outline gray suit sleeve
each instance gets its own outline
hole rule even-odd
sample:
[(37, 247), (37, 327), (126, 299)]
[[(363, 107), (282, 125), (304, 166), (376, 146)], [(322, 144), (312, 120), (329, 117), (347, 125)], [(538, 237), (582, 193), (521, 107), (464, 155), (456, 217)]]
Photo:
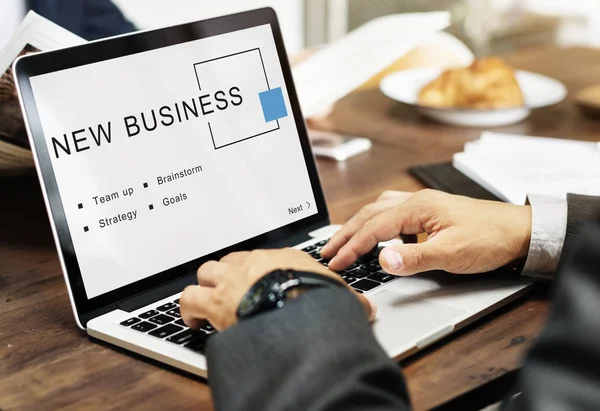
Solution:
[(578, 246), (581, 240), (584, 227), (596, 219), (600, 217), (600, 196), (590, 196), (584, 195), (568, 194), (567, 199), (568, 205), (567, 226), (562, 255), (571, 255)]
[(600, 307), (600, 220), (587, 222), (585, 231), (579, 228), (582, 238), (578, 247), (564, 255), (560, 263), (554, 301), (548, 324), (527, 356), (520, 377), (521, 394), (502, 408), (511, 411), (537, 411), (560, 410), (568, 411), (600, 409)]
[(323, 288), (306, 292), (280, 309), (268, 312), (243, 321), (210, 339), (207, 352), (209, 377), (216, 410), (239, 411), (282, 411), (291, 410), (314, 411), (343, 410), (380, 411), (400, 411), (409, 409), (408, 395), (399, 367), (389, 359), (374, 337), (362, 306), (350, 292), (341, 288), (337, 289)]
[(567, 200), (568, 202), (567, 229), (567, 236), (580, 236), (585, 225), (596, 218), (600, 217), (600, 196), (592, 196), (572, 194), (568, 194)]

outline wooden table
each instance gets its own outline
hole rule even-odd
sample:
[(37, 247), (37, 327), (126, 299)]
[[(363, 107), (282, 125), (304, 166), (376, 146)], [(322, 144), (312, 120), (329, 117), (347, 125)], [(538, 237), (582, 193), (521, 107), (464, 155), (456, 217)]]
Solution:
[[(38, 184), (34, 176), (0, 180), (0, 410), (27, 409), (212, 409), (210, 390), (201, 381), (104, 345), (91, 342), (75, 325)], [(418, 190), (423, 186), (407, 174), (407, 168), (413, 165), (450, 160), (452, 153), (460, 151), (466, 141), (477, 138), (481, 131), (437, 124), (421, 118), (411, 109), (392, 102), (375, 90), (357, 92), (339, 103), (329, 119), (330, 123), (341, 130), (370, 137), (375, 144), (372, 150), (343, 164), (319, 160), (319, 167), (333, 222), (342, 223), (362, 206), (372, 201), (385, 189)], [(494, 380), (517, 368), (523, 354), (538, 334), (548, 311), (545, 287), (534, 292), (403, 362), (415, 410), (430, 409)], [(568, 49), (549, 48), (523, 51), (507, 57), (507, 61), (517, 67), (550, 75), (564, 82), (570, 91), (569, 100), (554, 107), (536, 111), (527, 121), (498, 130), (509, 132), (592, 140), (600, 140), (600, 123), (581, 117), (570, 99), (581, 87), (600, 82), (600, 51), (580, 48)]]

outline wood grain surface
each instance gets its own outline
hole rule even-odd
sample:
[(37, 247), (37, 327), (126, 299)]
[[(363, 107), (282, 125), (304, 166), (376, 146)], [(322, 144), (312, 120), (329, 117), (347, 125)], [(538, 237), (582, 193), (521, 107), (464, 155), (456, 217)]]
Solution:
[[(75, 325), (37, 179), (31, 176), (0, 179), (0, 410), (41, 409), (180, 409), (213, 410), (209, 387), (200, 380), (89, 339)], [(411, 165), (450, 160), (453, 153), (461, 150), (465, 142), (477, 138), (482, 130), (441, 125), (422, 118), (413, 109), (388, 100), (376, 90), (361, 90), (340, 101), (324, 124), (338, 130), (369, 137), (375, 142), (371, 151), (342, 164), (319, 159), (318, 165), (333, 222), (342, 223), (386, 189), (413, 191), (424, 187), (406, 173)], [(430, 409), (519, 367), (523, 354), (536, 338), (547, 314), (547, 286), (542, 287), (403, 362), (411, 396), (417, 410)], [(527, 120), (499, 131), (599, 141), (600, 123), (580, 116), (571, 98), (582, 88), (600, 82), (600, 51), (582, 48), (561, 49), (547, 48), (523, 51), (505, 58), (516, 67), (547, 74), (564, 82), (569, 90), (569, 100), (552, 107), (538, 110)]]

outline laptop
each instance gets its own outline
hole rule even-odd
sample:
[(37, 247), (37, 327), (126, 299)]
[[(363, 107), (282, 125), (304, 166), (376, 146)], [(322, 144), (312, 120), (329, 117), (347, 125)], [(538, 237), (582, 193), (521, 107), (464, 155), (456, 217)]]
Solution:
[[(67, 49), (24, 56), (14, 63), (18, 90), (41, 185), (76, 322), (90, 336), (205, 378), (208, 374), (204, 352), (208, 340), (216, 331), (207, 320), (199, 330), (191, 330), (180, 320), (179, 295), (185, 286), (196, 283), (195, 272), (204, 261), (218, 259), (232, 251), (289, 246), (304, 250), (320, 262), (319, 250), (339, 227), (331, 225), (275, 11), (267, 8), (213, 19), (106, 39)], [(376, 255), (371, 255), (338, 274), (353, 288), (373, 299), (379, 306), (379, 315), (373, 326), (377, 338), (392, 358), (402, 358), (436, 341), (522, 294), (530, 283), (525, 280), (491, 275), (460, 278), (443, 273), (430, 273), (409, 278), (396, 278), (381, 271)]]

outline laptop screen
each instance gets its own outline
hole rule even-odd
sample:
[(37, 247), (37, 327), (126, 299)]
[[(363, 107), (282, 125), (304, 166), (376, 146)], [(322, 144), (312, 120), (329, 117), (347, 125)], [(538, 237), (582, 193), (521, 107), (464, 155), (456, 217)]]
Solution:
[(318, 209), (280, 61), (271, 26), (267, 24), (73, 67), (30, 77), (30, 84), (58, 192), (87, 297), (91, 299), (206, 255), (317, 214)]

